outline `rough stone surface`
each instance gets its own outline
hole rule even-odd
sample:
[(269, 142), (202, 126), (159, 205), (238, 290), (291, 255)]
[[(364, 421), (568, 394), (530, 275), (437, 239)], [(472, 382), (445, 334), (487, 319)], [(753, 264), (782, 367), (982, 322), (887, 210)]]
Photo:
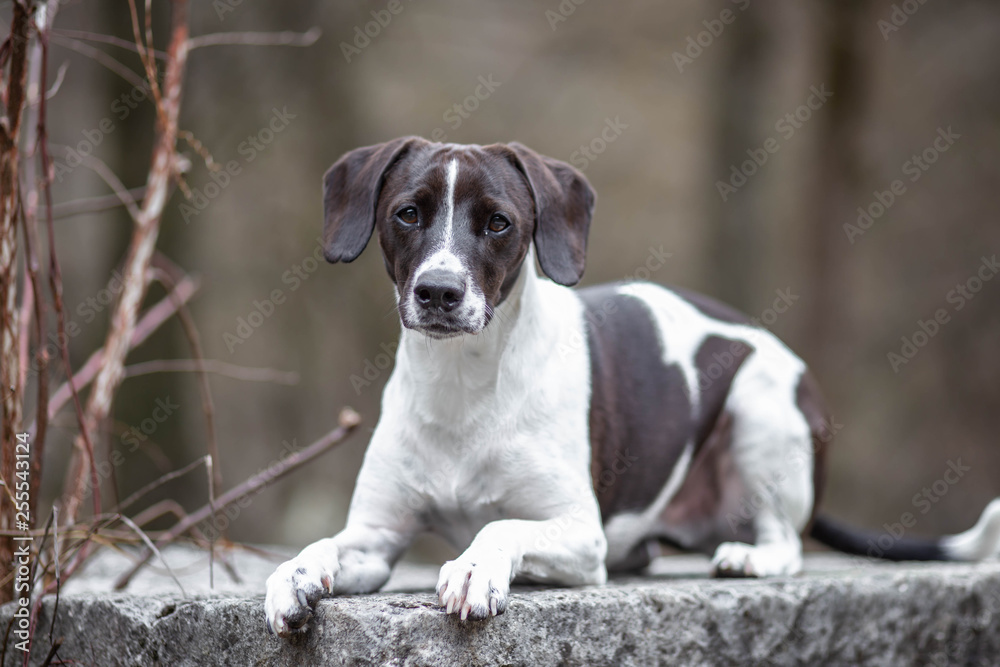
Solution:
[[(228, 556), (243, 580), (237, 583), (216, 562), (214, 590), (208, 590), (207, 557), (180, 547), (166, 553), (184, 588), (184, 595), (164, 570), (147, 569), (124, 593), (109, 593), (111, 580), (129, 564), (123, 556), (106, 553), (66, 588), (60, 599), (53, 635), (64, 639), (57, 658), (83, 665), (696, 665), (1000, 665), (1000, 564), (885, 564), (825, 555), (810, 555), (805, 575), (763, 581), (706, 579), (706, 560), (688, 556), (660, 558), (646, 576), (615, 579), (604, 587), (573, 589), (516, 586), (506, 615), (487, 621), (463, 623), (437, 609), (432, 589), (438, 568), (410, 565), (398, 567), (387, 592), (375, 595), (323, 600), (309, 633), (290, 642), (268, 635), (263, 624), (263, 582), (275, 563), (244, 551)], [(48, 599), (30, 659), (38, 665), (47, 653), (54, 599)], [(24, 655), (9, 648), (2, 665), (20, 665)], [(6, 629), (14, 607), (0, 607), (0, 628)]]

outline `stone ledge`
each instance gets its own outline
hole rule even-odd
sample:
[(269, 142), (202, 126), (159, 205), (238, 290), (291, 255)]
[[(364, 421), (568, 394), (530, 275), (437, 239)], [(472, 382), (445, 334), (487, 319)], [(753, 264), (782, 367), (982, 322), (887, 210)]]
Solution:
[[(122, 571), (127, 561), (117, 554), (102, 554), (62, 594), (53, 636), (65, 638), (58, 657), (91, 665), (612, 665), (923, 665), (1000, 665), (1000, 564), (876, 564), (824, 554), (809, 554), (803, 576), (760, 581), (706, 579), (707, 560), (683, 555), (658, 559), (647, 576), (617, 578), (604, 587), (573, 589), (515, 587), (507, 614), (488, 621), (463, 623), (437, 609), (432, 589), (438, 568), (402, 564), (382, 594), (323, 600), (309, 633), (289, 643), (267, 634), (263, 622), (263, 583), (274, 563), (242, 551), (230, 555), (243, 582), (233, 581), (217, 563), (215, 591), (208, 591), (205, 555), (179, 548), (166, 553), (186, 590), (185, 596), (165, 573), (148, 569), (123, 593), (108, 593), (113, 575)], [(48, 651), (47, 636), (54, 600), (45, 602), (40, 634), (33, 644), (32, 664), (38, 664)], [(0, 607), (0, 628), (6, 628), (14, 607)], [(21, 665), (22, 654), (9, 650), (3, 665)]]

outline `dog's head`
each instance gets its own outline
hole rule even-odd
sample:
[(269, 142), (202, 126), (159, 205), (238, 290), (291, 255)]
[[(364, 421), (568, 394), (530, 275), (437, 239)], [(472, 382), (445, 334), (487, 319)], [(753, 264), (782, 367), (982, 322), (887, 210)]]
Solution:
[(359, 256), (376, 228), (387, 270), (397, 289), (399, 313), (404, 326), (440, 338), (482, 331), (517, 279), (533, 239), (541, 268), (553, 281), (565, 285), (577, 284), (584, 271), (587, 236), (596, 194), (582, 174), (568, 164), (545, 157), (517, 143), (482, 146), (431, 143), (420, 138), (409, 137), (351, 151), (335, 163), (324, 177), (325, 222), (323, 236), (327, 261), (348, 263)]

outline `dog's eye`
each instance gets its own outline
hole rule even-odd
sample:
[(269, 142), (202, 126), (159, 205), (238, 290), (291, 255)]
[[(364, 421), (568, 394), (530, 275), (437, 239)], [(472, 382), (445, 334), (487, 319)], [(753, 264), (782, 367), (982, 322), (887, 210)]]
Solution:
[(494, 214), (491, 218), (488, 227), (489, 232), (498, 233), (505, 231), (511, 224), (509, 220), (504, 216), (500, 214)]
[(403, 209), (397, 213), (397, 218), (406, 225), (412, 225), (417, 223), (418, 219), (418, 213), (415, 207), (410, 206)]

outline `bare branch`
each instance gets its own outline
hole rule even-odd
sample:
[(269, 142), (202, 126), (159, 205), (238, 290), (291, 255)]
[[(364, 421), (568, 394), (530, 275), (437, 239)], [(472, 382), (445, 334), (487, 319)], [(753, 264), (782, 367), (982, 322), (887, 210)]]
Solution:
[[(123, 290), (111, 318), (111, 324), (104, 347), (102, 363), (88, 399), (85, 429), (95, 429), (109, 414), (114, 393), (122, 378), (125, 357), (129, 349), (139, 309), (148, 285), (148, 273), (159, 230), (160, 219), (166, 203), (170, 181), (174, 171), (177, 131), (183, 76), (187, 59), (188, 15), (188, 0), (173, 0), (171, 34), (162, 95), (157, 105), (158, 124), (147, 187), (147, 191), (124, 266)], [(63, 506), (67, 522), (74, 521), (85, 489), (80, 457), (80, 449), (76, 447), (70, 469), (70, 481), (64, 490)], [(147, 67), (154, 93), (159, 90), (155, 80), (155, 69)], [(130, 5), (134, 10), (134, 2), (130, 0)]]
[(180, 589), (183, 596), (188, 597), (181, 583), (157, 547), (153, 543), (143, 530), (124, 514), (117, 517), (124, 523), (134, 530), (141, 538), (146, 545), (160, 560), (172, 578)]
[(315, 43), (321, 35), (320, 27), (314, 27), (303, 33), (291, 31), (273, 32), (233, 32), (215, 33), (197, 36), (189, 39), (189, 50), (210, 46), (231, 45), (308, 47)]
[(81, 163), (96, 173), (112, 190), (115, 196), (125, 206), (133, 220), (138, 223), (140, 210), (136, 201), (131, 194), (131, 190), (127, 189), (110, 167), (102, 160), (92, 155), (77, 154), (82, 159)]
[[(67, 377), (72, 377), (73, 373), (69, 355), (62, 292), (63, 286), (60, 266), (57, 255), (53, 220), (51, 215), (46, 215), (46, 224), (49, 240), (49, 279), (57, 320), (58, 345)], [(87, 423), (78, 394), (71, 383), (70, 388), (77, 416), (80, 432), (75, 442), (75, 453), (85, 452), (87, 466), (82, 460), (78, 469), (78, 480), (82, 483), (86, 475), (86, 468), (89, 468), (92, 488), (92, 496), (95, 515), (100, 513), (100, 491), (93, 446), (89, 433), (92, 429)], [(39, 99), (37, 125), (37, 139), (43, 177), (43, 188), (47, 212), (52, 213), (52, 197), (51, 190), (53, 170), (48, 148), (48, 139), (46, 127), (47, 98), (43, 94)], [(51, 27), (50, 22), (39, 31), (38, 39), (41, 49), (41, 68), (40, 81), (47, 81), (47, 71), (49, 47), (49, 34)], [(53, 14), (48, 17), (52, 21)]]
[(168, 473), (162, 476), (156, 480), (144, 486), (132, 494), (119, 504), (116, 511), (121, 512), (147, 494), (166, 483), (189, 472), (197, 467), (206, 463), (209, 457), (205, 456), (195, 460), (182, 468)]
[[(54, 219), (66, 218), (91, 213), (96, 213), (116, 208), (123, 205), (123, 199), (119, 193), (107, 195), (77, 199), (59, 203), (53, 205), (52, 214)], [(134, 201), (145, 197), (146, 187), (142, 186), (125, 190)]]
[(51, 37), (52, 43), (77, 52), (94, 60), (116, 74), (135, 87), (144, 90), (149, 90), (150, 86), (143, 78), (114, 58), (102, 51), (82, 41), (73, 39), (59, 37), (57, 34)]
[(246, 367), (214, 359), (165, 359), (137, 363), (125, 367), (125, 377), (129, 378), (148, 374), (166, 372), (197, 372), (201, 370), (210, 373), (244, 381), (257, 382), (267, 382), (290, 386), (297, 384), (300, 378), (298, 373), (291, 371), (285, 371), (269, 368)]
[[(168, 319), (176, 313), (176, 303), (186, 303), (198, 289), (198, 279), (189, 276), (180, 282), (173, 292), (147, 311), (136, 326), (129, 348), (133, 349), (143, 342)], [(91, 355), (86, 362), (73, 377), (72, 386), (79, 390), (88, 385), (100, 370), (103, 358), (103, 350), (98, 350)], [(57, 389), (51, 398), (48, 411), (49, 419), (53, 419), (70, 398), (72, 389), (69, 380)]]
[[(50, 88), (46, 91), (45, 96), (47, 100), (52, 99), (61, 87), (64, 81), (65, 75), (69, 65), (69, 61), (64, 61), (57, 71), (56, 79)], [(40, 86), (29, 84), (27, 106), (32, 107), (37, 106), (39, 102), (39, 96)], [(30, 142), (28, 145), (31, 146)]]
[[(52, 31), (53, 36), (65, 37), (65, 38), (103, 43), (120, 47), (128, 50), (134, 53), (139, 53), (138, 48), (134, 42), (111, 35), (108, 35), (86, 31), (62, 29)], [(163, 60), (167, 58), (166, 52), (152, 49), (148, 51), (157, 59)]]
[[(20, 162), (18, 147), (27, 78), (27, 46), (31, 29), (29, 12), (23, 4), (16, 2), (13, 6), (10, 35), (4, 43), (4, 55), (9, 61), (9, 74), (5, 90), (0, 91), (0, 102), (5, 102), (4, 115), (0, 124), (0, 480), (13, 481), (16, 437), (22, 427), (22, 408), (19, 384), (20, 363), (18, 357), (20, 351), (17, 300), (17, 204)], [(14, 515), (6, 492), (0, 498), (0, 529), (13, 525)], [(13, 553), (13, 541), (0, 538), (0, 562), (9, 563)], [(3, 584), (0, 588), (0, 604), (12, 599), (13, 587)]]
[[(198, 371), (199, 387), (202, 399), (202, 405), (206, 421), (207, 449), (212, 460), (216, 465), (220, 461), (216, 436), (215, 432), (214, 405), (207, 373), (199, 366)], [(185, 304), (178, 304), (178, 316), (194, 357), (199, 364), (204, 360), (204, 356), (199, 334), (193, 318)], [(171, 291), (175, 286), (175, 275), (183, 277), (183, 272), (160, 252), (154, 256), (153, 261), (157, 267), (154, 271), (154, 275)], [(223, 482), (220, 470), (216, 467), (213, 475), (216, 485), (221, 487)]]
[[(344, 440), (361, 423), (358, 414), (349, 408), (343, 408), (339, 418), (339, 426), (317, 441), (300, 451), (291, 454), (280, 462), (221, 495), (214, 503), (204, 505), (167, 531), (157, 542), (158, 546), (162, 547), (179, 537), (203, 520), (210, 518), (242, 498), (256, 494), (279, 478), (313, 460)], [(115, 590), (122, 590), (135, 574), (152, 556), (152, 551), (146, 550), (140, 557), (135, 566), (116, 581)]]

